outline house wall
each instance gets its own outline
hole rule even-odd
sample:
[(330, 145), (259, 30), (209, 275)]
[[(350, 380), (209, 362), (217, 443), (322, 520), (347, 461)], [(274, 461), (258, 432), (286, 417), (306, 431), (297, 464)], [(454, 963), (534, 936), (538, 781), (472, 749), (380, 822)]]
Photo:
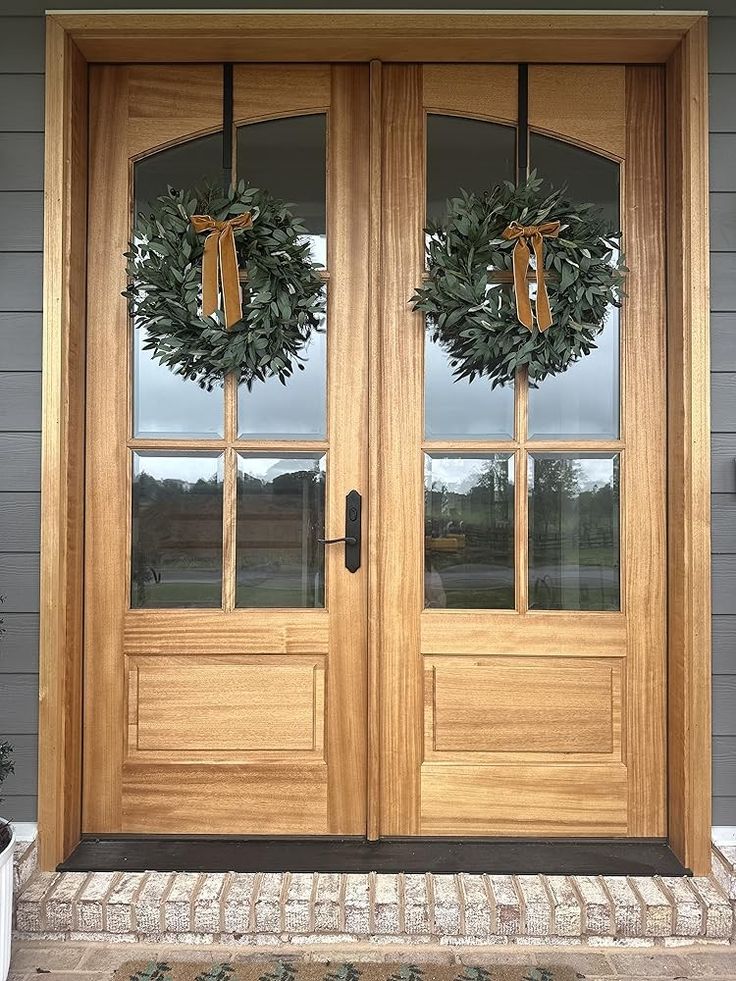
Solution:
[[(0, 733), (15, 744), (16, 773), (4, 786), (3, 815), (22, 822), (36, 819), (38, 657), (39, 489), (41, 326), (41, 273), (43, 158), (44, 5), (36, 0), (0, 0), (0, 313), (0, 591), (6, 634), (0, 641)], [(736, 10), (731, 0), (710, 2), (712, 277), (713, 580), (714, 723), (713, 728), (714, 776), (713, 824), (736, 826), (736, 163)], [(616, 3), (616, 10), (692, 9), (688, 2), (656, 3)], [(137, 3), (138, 7), (153, 9), (202, 8), (201, 0)], [(119, 3), (74, 1), (73, 9), (130, 9), (130, 0)], [(369, 2), (322, 3), (314, 7), (342, 9), (372, 7)], [(611, 3), (576, 3), (566, 0), (565, 9), (611, 9)], [(467, 3), (465, 9), (508, 9), (508, 3)], [(558, 0), (527, 4), (526, 9), (556, 9)], [(260, 8), (309, 6), (277, 2), (252, 4)], [(248, 4), (219, 1), (218, 8), (246, 8)], [(430, 0), (417, 8), (448, 7)]]

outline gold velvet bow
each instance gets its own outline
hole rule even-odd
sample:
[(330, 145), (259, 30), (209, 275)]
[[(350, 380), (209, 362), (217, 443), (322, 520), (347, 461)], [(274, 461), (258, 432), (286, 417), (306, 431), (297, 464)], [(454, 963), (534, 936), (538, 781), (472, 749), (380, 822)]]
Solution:
[(204, 215), (191, 215), (191, 222), (197, 233), (210, 232), (205, 240), (202, 267), (202, 311), (205, 316), (212, 314), (219, 308), (218, 299), (218, 283), (221, 287), (222, 307), (225, 317), (226, 326), (230, 328), (242, 318), (242, 308), (237, 251), (234, 232), (252, 227), (252, 217), (249, 212), (223, 221)]
[(531, 330), (534, 322), (527, 280), (527, 274), (531, 256), (529, 242), (534, 250), (536, 269), (536, 320), (539, 331), (545, 331), (552, 323), (551, 313), (545, 278), (543, 237), (557, 237), (561, 227), (560, 221), (550, 221), (540, 225), (524, 226), (513, 220), (502, 234), (505, 240), (516, 240), (513, 252), (513, 275), (517, 317), (522, 324)]

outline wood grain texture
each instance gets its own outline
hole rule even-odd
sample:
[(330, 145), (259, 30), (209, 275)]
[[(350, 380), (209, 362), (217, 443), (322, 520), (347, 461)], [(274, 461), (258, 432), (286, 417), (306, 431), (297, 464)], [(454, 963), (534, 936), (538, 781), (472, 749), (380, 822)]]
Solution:
[(271, 759), (281, 753), (292, 755), (294, 750), (324, 756), (323, 734), (324, 662), (300, 658), (253, 658), (200, 655), (186, 658), (152, 656), (128, 658), (128, 759), (144, 754), (175, 763), (185, 755), (187, 759), (233, 759), (253, 751), (265, 751)]
[[(333, 275), (328, 288), (328, 435), (330, 443), (327, 512), (327, 538), (344, 535), (346, 495), (355, 488), (364, 496), (364, 506), (370, 507), (367, 483), (368, 453), (368, 372), (370, 197), (369, 73), (366, 66), (332, 66), (328, 162), (328, 267)], [(367, 571), (363, 554), (360, 568), (355, 574), (346, 571), (342, 546), (327, 546), (326, 561), (329, 619), (328, 689), (326, 698), (327, 758), (329, 762), (328, 823), (329, 833), (365, 835), (366, 824), (367, 708)], [(301, 85), (298, 76), (292, 85), (296, 91)]]
[(49, 23), (46, 35), (45, 247), (44, 270), (43, 425), (41, 503), (39, 738), (39, 867), (53, 869), (78, 842), (81, 830), (80, 791), (81, 786), (83, 543), (84, 459), (84, 364), (86, 266), (87, 128), (87, 66), (75, 45), (58, 25)]
[(70, 32), (90, 62), (239, 61), (246, 46), (250, 60), (265, 62), (351, 61), (452, 62), (483, 62), (550, 61), (550, 51), (559, 62), (663, 62), (697, 18), (686, 13), (647, 15), (623, 13), (612, 14), (574, 13), (488, 13), (477, 11), (417, 13), (359, 12), (310, 12), (293, 13), (164, 13), (86, 13), (54, 14), (54, 18)]
[[(381, 828), (381, 641), (378, 628), (381, 621), (381, 596), (377, 577), (381, 520), (379, 503), (381, 464), (379, 439), (373, 435), (368, 444), (369, 464), (368, 480), (369, 502), (366, 525), (367, 533), (365, 551), (368, 567), (368, 629), (367, 662), (368, 693), (366, 794), (367, 798), (366, 835), (369, 840), (378, 840)], [(372, 300), (369, 313), (368, 344), (370, 375), (368, 413), (369, 434), (378, 434), (381, 422), (381, 379), (380, 346), (383, 298), (382, 289), (382, 221), (383, 98), (382, 89), (383, 68), (380, 62), (371, 61), (369, 72), (370, 178), (369, 292)]]
[(377, 441), (380, 458), (377, 506), (381, 508), (377, 527), (375, 583), (380, 619), (375, 625), (380, 652), (381, 835), (386, 836), (419, 834), (421, 745), (422, 677), (419, 650), (419, 616), (423, 601), (423, 486), (421, 445), (423, 392), (422, 377), (424, 332), (422, 316), (410, 310), (408, 301), (423, 269), (424, 139), (421, 66), (388, 66), (383, 69), (383, 216), (382, 265), (381, 325), (378, 352), (381, 369)]
[[(515, 612), (492, 613), (477, 611), (444, 611), (424, 610), (421, 615), (421, 652), (426, 655), (453, 654), (461, 655), (496, 654), (511, 654), (522, 656), (624, 657), (626, 653), (626, 621), (622, 613), (534, 612), (526, 616), (521, 616)], [(493, 618), (491, 630), (488, 616)]]
[(625, 67), (621, 65), (596, 66), (558, 65), (531, 66), (529, 72), (529, 123), (534, 130), (559, 137), (620, 159), (626, 155), (626, 148)]
[(476, 835), (623, 836), (627, 834), (626, 769), (622, 764), (538, 764), (494, 766), (424, 762), (421, 776), (422, 806), (421, 834)]
[(679, 234), (669, 238), (667, 254), (669, 445), (668, 455), (669, 557), (668, 622), (668, 708), (669, 840), (679, 859), (699, 875), (710, 871), (711, 725), (710, 664), (710, 591), (709, 328), (707, 54), (707, 21), (700, 18), (667, 63), (667, 220), (670, 231), (680, 229)]
[[(131, 161), (163, 144), (221, 126), (221, 79), (219, 66), (136, 66), (95, 68), (93, 82), (91, 230), (102, 247), (90, 270), (90, 340), (88, 348), (88, 591), (85, 827), (92, 831), (130, 831), (155, 824), (135, 809), (149, 806), (137, 783), (124, 782), (132, 760), (156, 761), (163, 787), (169, 786), (168, 770), (199, 773), (191, 791), (204, 794), (206, 767), (211, 767), (211, 785), (224, 800), (238, 801), (245, 818), (214, 808), (211, 826), (201, 826), (211, 793), (187, 803), (176, 793), (162, 821), (184, 833), (198, 809), (201, 831), (279, 833), (287, 826), (303, 833), (362, 834), (365, 828), (366, 644), (366, 572), (347, 573), (340, 548), (328, 549), (326, 565), (326, 609), (235, 609), (235, 450), (258, 447), (259, 452), (291, 454), (306, 446), (298, 441), (237, 441), (236, 386), (227, 380), (224, 438), (216, 441), (132, 440), (127, 317), (120, 295), (125, 264), (110, 259), (124, 251), (128, 231)], [(368, 161), (368, 69), (342, 65), (330, 70), (244, 69), (235, 80), (243, 106), (251, 88), (258, 90), (258, 113), (281, 115), (314, 107), (312, 78), (319, 80), (319, 107), (330, 111), (328, 176), (329, 310), (327, 440), (307, 441), (306, 449), (320, 448), (328, 457), (326, 521), (330, 538), (342, 532), (346, 494), (354, 487), (364, 493), (367, 461)], [(128, 609), (130, 514), (130, 449), (199, 452), (208, 446), (226, 454), (223, 609)], [(299, 769), (300, 790), (311, 802), (297, 818), (274, 817), (292, 808), (287, 779), (304, 757), (329, 761), (329, 767)], [(240, 779), (237, 770), (221, 768), (235, 753), (259, 760), (262, 787), (228, 788), (225, 781)], [(271, 816), (264, 812), (267, 788), (271, 788)], [(242, 823), (258, 812), (263, 826)], [(115, 344), (108, 344), (110, 323), (116, 324)]]
[(454, 758), (458, 752), (469, 756), (511, 754), (517, 757), (574, 754), (577, 763), (581, 754), (610, 756), (621, 742), (621, 665), (617, 661), (569, 659), (542, 660), (493, 657), (482, 659), (425, 658), (425, 720), (430, 741), (431, 758)]
[(428, 64), (423, 66), (423, 103), (426, 110), (488, 119), (513, 125), (517, 118), (517, 68), (513, 65)]
[(622, 318), (622, 433), (626, 447), (622, 457), (622, 586), (627, 625), (626, 695), (627, 725), (626, 761), (629, 786), (629, 833), (636, 838), (666, 836), (666, 511), (666, 326), (665, 259), (664, 73), (662, 68), (630, 67), (626, 69), (626, 157), (623, 192), (624, 250), (629, 268)]
[[(180, 766), (126, 763), (122, 776), (123, 800), (122, 823), (128, 832), (143, 834), (190, 834), (281, 835), (327, 834), (327, 765), (319, 762), (275, 766), (269, 763), (235, 765), (224, 763), (214, 764), (195, 763)], [(206, 812), (201, 806), (207, 800)]]
[(240, 64), (234, 66), (234, 91), (233, 108), (234, 124), (238, 125), (263, 119), (308, 112), (325, 111), (331, 104), (331, 70), (329, 65), (256, 65)]
[(89, 235), (99, 244), (90, 252), (88, 261), (86, 390), (85, 605), (83, 831), (112, 832), (121, 830), (124, 699), (122, 654), (120, 644), (127, 595), (130, 463), (126, 443), (129, 425), (127, 381), (129, 352), (126, 302), (121, 294), (126, 285), (125, 268), (119, 257), (127, 248), (130, 216), (129, 173), (127, 138), (129, 68), (97, 65), (90, 69), (90, 154)]

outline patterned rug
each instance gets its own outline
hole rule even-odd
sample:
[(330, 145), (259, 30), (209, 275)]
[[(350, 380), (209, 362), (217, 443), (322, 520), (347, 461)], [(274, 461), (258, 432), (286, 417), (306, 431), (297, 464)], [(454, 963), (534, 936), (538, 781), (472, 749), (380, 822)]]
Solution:
[(517, 965), (504, 965), (484, 967), (449, 965), (382, 963), (329, 963), (274, 961), (256, 961), (239, 963), (149, 962), (131, 961), (122, 965), (114, 974), (115, 981), (579, 981), (584, 977), (570, 968), (550, 965), (545, 967)]

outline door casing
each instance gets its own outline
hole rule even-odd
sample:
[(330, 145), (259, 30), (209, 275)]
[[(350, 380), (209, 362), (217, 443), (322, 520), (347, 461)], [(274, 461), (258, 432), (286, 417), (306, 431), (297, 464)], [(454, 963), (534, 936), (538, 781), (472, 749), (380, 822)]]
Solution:
[[(81, 834), (82, 572), (84, 514), (84, 312), (86, 291), (87, 65), (96, 62), (176, 62), (236, 60), (287, 61), (547, 61), (553, 48), (556, 62), (667, 64), (668, 332), (668, 778), (669, 842), (677, 857), (697, 875), (710, 871), (710, 485), (707, 74), (707, 17), (697, 15), (581, 14), (438, 14), (417, 12), (410, 14), (146, 14), (56, 14), (47, 16), (44, 306), (39, 781), (39, 861), (42, 869), (53, 869), (77, 844)], [(378, 705), (369, 706), (369, 757), (378, 753)], [(371, 242), (371, 276), (376, 286), (380, 275), (376, 215)], [(369, 644), (369, 680), (377, 678), (380, 652)], [(369, 615), (376, 616), (379, 584), (369, 582)], [(380, 147), (371, 146), (372, 181), (378, 184)], [(368, 560), (375, 554), (376, 529), (372, 521), (368, 529)]]

